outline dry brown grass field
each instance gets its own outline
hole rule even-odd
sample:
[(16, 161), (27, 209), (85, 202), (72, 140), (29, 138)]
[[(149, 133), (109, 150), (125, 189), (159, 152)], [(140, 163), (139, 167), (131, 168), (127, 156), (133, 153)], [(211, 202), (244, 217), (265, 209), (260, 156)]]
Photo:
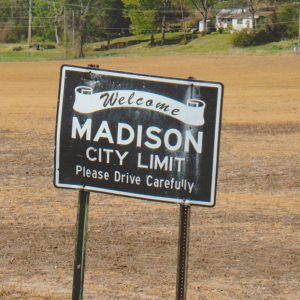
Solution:
[[(109, 58), (90, 61), (86, 60), (67, 62), (85, 66), (89, 63), (98, 63), (102, 68), (185, 78), (191, 75), (198, 79), (224, 82), (225, 88), (217, 204), (215, 208), (192, 207), (188, 287), (187, 299), (300, 299), (300, 56), (294, 55), (278, 56), (180, 56), (129, 58)], [(71, 299), (77, 198), (77, 192), (54, 189), (52, 182), (55, 121), (60, 67), (64, 61), (26, 63), (0, 63), (0, 299)], [(93, 193), (90, 202), (90, 214), (85, 281), (85, 299), (175, 299), (178, 226), (178, 213), (180, 208), (176, 205), (155, 203)]]

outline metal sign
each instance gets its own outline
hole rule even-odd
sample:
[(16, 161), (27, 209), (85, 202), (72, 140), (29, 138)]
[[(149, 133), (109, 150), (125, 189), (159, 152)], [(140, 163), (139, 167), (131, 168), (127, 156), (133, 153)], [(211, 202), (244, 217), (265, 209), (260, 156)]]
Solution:
[(54, 183), (56, 187), (108, 193), (151, 200), (181, 203), (188, 200), (190, 204), (208, 206), (213, 206), (215, 203), (223, 86), (219, 83), (151, 76), (71, 66), (63, 66), (61, 70), (60, 90), (57, 117)]

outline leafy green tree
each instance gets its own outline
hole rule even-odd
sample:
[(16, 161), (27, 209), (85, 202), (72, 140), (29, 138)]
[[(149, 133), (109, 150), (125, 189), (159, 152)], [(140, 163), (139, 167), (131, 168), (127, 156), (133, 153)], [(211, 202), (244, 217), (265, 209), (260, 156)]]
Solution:
[(72, 11), (72, 24), (73, 29), (75, 32), (75, 55), (78, 57), (84, 57), (84, 46), (88, 40), (100, 40), (105, 38), (109, 42), (112, 37), (119, 35), (127, 24), (122, 14), (123, 6), (121, 0), (65, 0), (65, 6), (68, 12), (66, 13), (69, 25), (70, 23), (70, 11)]
[(22, 40), (26, 38), (27, 34), (28, 18), (28, 1), (16, 0), (6, 1), (8, 0), (0, 0), (0, 7), (1, 5), (0, 14), (0, 24), (1, 28), (0, 35), (0, 40), (6, 42), (17, 42)]
[(129, 24), (128, 20), (124, 18), (123, 13), (123, 5), (121, 0), (103, 0), (99, 1), (96, 1), (89, 11), (87, 18), (87, 39), (91, 41), (102, 40), (106, 39), (109, 45), (111, 39), (119, 36), (128, 34), (128, 28)]
[(60, 44), (62, 39), (63, 25), (64, 4), (64, 0), (50, 0), (46, 1), (42, 0), (34, 0), (33, 13), (33, 28), (34, 34), (44, 39), (49, 40), (55, 40), (57, 44)]
[(122, 0), (125, 8), (125, 14), (130, 20), (132, 25), (131, 30), (134, 34), (150, 34), (151, 46), (155, 45), (154, 44), (154, 34), (159, 27), (160, 23), (160, 16), (161, 0)]
[(294, 3), (288, 4), (289, 3), (281, 5), (280, 5), (277, 10), (277, 15), (278, 23), (283, 24), (281, 25), (285, 27), (285, 33), (286, 37), (295, 37), (298, 35), (299, 25), (299, 5)]

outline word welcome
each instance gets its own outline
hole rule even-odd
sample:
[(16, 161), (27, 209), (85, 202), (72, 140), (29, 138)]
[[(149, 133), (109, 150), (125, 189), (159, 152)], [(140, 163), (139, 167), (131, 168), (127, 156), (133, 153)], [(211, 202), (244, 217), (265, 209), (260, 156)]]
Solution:
[(156, 102), (152, 99), (150, 98), (148, 99), (141, 96), (136, 96), (136, 92), (132, 92), (129, 96), (125, 97), (126, 96), (119, 96), (119, 92), (105, 92), (101, 94), (100, 95), (100, 99), (104, 101), (103, 103), (103, 107), (107, 107), (111, 108), (118, 105), (121, 106), (144, 106), (147, 108), (154, 107), (158, 110), (165, 112), (170, 112), (170, 114), (174, 116), (178, 115), (180, 109), (176, 108), (170, 108), (170, 105), (165, 102)]
[(202, 126), (205, 122), (204, 118), (205, 106), (206, 106), (205, 102), (200, 99), (187, 99), (185, 104), (166, 96), (144, 91), (125, 90), (105, 91), (98, 93), (93, 93), (93, 88), (86, 86), (78, 86), (75, 90), (75, 101), (73, 107), (74, 110), (79, 113), (86, 114), (109, 109), (120, 108), (134, 108), (154, 111), (168, 116), (190, 125), (197, 126)]

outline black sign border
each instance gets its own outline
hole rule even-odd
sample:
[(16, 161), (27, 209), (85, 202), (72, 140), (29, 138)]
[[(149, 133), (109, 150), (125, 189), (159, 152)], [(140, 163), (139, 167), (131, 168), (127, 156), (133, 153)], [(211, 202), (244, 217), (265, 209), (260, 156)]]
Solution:
[[(214, 207), (216, 204), (217, 184), (218, 174), (219, 159), (222, 119), (223, 103), (224, 87), (222, 83), (218, 82), (205, 81), (192, 79), (186, 79), (171, 77), (160, 76), (118, 71), (106, 69), (99, 69), (74, 65), (62, 64), (60, 71), (60, 75), (58, 97), (56, 119), (55, 138), (54, 161), (54, 172), (53, 183), (55, 187), (59, 188), (80, 190), (103, 193), (111, 195), (123, 196), (136, 199), (159, 202), (180, 204), (184, 203), (192, 205), (208, 207)], [(160, 81), (185, 84), (190, 83), (199, 86), (214, 87), (218, 89), (217, 109), (215, 123), (214, 149), (211, 192), (211, 201), (182, 199), (162, 197), (132, 193), (101, 188), (97, 188), (85, 185), (81, 185), (63, 184), (59, 182), (59, 162), (60, 128), (62, 116), (62, 109), (65, 79), (65, 72), (69, 70), (88, 73), (93, 72), (99, 73), (103, 75), (109, 75), (139, 79)]]

